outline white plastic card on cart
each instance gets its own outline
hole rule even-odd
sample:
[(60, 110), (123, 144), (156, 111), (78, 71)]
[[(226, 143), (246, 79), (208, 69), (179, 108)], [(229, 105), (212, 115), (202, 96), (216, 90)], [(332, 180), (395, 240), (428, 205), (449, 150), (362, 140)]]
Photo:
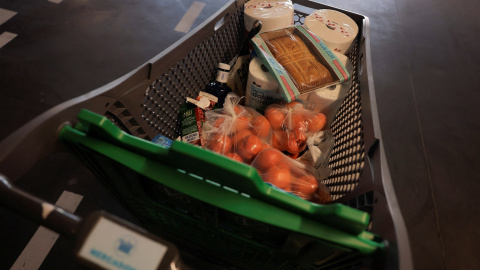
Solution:
[(125, 270), (158, 269), (161, 262), (167, 251), (168, 247), (150, 239), (144, 235), (131, 230), (104, 217), (100, 217), (97, 222), (93, 227), (80, 248), (77, 255), (80, 258), (105, 269)]

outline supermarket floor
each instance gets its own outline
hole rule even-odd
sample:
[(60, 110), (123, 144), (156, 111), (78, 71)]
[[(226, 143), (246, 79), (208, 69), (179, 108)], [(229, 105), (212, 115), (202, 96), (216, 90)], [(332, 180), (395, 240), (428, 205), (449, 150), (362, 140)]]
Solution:
[[(372, 63), (378, 110), (387, 158), (394, 185), (407, 227), (416, 269), (480, 269), (479, 244), (480, 204), (480, 139), (480, 110), (478, 106), (480, 78), (480, 54), (476, 51), (480, 40), (480, 17), (475, 14), (480, 8), (480, 2), (463, 0), (455, 1), (374, 0), (362, 1), (333, 0), (320, 2), (368, 16), (370, 20)], [(62, 102), (86, 93), (115, 79), (144, 63), (177, 40), (220, 8), (226, 0), (127, 1), (0, 0), (0, 141), (40, 113)], [(96, 209), (103, 209), (131, 221), (136, 222), (94, 178), (90, 173), (70, 157), (60, 155), (44, 159), (15, 184), (50, 202), (56, 202), (65, 191), (81, 195), (77, 197), (78, 205), (73, 207), (76, 214), (85, 215)], [(17, 261), (37, 229), (37, 225), (0, 208), (0, 269), (32, 262), (22, 258)], [(36, 262), (43, 269), (82, 269), (72, 261), (70, 242), (60, 237), (45, 257)], [(199, 11), (195, 20), (179, 22), (192, 5)], [(29, 251), (38, 260), (38, 250)]]

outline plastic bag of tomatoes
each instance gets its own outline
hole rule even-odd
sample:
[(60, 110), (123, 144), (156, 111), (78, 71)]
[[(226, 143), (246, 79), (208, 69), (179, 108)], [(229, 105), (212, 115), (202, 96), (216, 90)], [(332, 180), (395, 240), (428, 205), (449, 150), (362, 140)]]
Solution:
[(302, 103), (295, 101), (289, 103), (275, 104), (269, 105), (265, 110), (265, 116), (271, 125), (273, 133), (272, 140), (272, 146), (277, 149), (283, 152), (288, 152), (289, 156), (296, 159), (302, 151), (304, 151), (307, 145), (307, 139), (314, 136), (326, 128), (327, 124), (325, 114), (314, 112), (304, 107)]
[(206, 112), (206, 121), (203, 126), (202, 133), (202, 141), (206, 143), (202, 147), (224, 155), (238, 161), (250, 164), (258, 153), (263, 149), (270, 147), (272, 135), (272, 130), (269, 122), (264, 116), (252, 109), (239, 105), (241, 98), (233, 93), (229, 93), (226, 98), (223, 108), (209, 111)]
[(329, 188), (322, 183), (318, 181), (316, 177), (306, 168), (306, 165), (296, 161), (287, 156), (278, 150), (273, 148), (267, 148), (258, 153), (251, 165), (255, 167), (264, 181), (273, 185), (276, 187), (293, 194), (301, 198), (315, 203), (324, 204), (331, 202), (330, 192)]

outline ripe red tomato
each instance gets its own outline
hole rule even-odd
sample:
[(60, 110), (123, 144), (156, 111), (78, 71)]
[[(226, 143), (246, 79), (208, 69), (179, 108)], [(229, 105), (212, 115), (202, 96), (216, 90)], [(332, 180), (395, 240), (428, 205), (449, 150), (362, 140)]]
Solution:
[(296, 195), (304, 199), (311, 199), (318, 188), (318, 182), (314, 176), (312, 175), (305, 175), (300, 178), (293, 181), (292, 186), (292, 191), (294, 191)]
[(300, 151), (300, 150), (298, 142), (296, 138), (293, 133), (288, 133), (288, 135), (286, 138), (286, 151), (293, 154), (301, 152)]
[(256, 136), (254, 135), (249, 135), (242, 141), (237, 145), (237, 153), (243, 158), (246, 163), (250, 163), (253, 159), (259, 152), (261, 149), (263, 145), (262, 141)]
[(234, 111), (237, 116), (245, 116), (247, 113), (246, 109), (243, 106), (237, 105), (234, 107)]
[(236, 153), (232, 152), (226, 154), (224, 155), (232, 159), (243, 163), (244, 162), (241, 156)]
[(215, 152), (223, 154), (226, 153), (230, 152), (232, 147), (232, 142), (230, 138), (226, 135), (224, 134), (220, 134), (216, 133), (207, 143), (207, 148)]
[(265, 112), (265, 117), (267, 118), (271, 125), (274, 130), (280, 130), (285, 123), (285, 117), (286, 119), (285, 111), (284, 113), (281, 109), (274, 107), (267, 107), (266, 111)]
[(327, 186), (322, 183), (319, 183), (319, 185), (317, 189), (314, 194), (312, 201), (319, 204), (326, 204), (332, 202), (331, 193), (330, 195), (330, 190)]
[(252, 130), (254, 134), (263, 139), (267, 138), (269, 135), (271, 130), (271, 126), (268, 120), (264, 116), (260, 115), (254, 119), (252, 123)]
[(290, 190), (291, 180), (291, 173), (289, 169), (284, 167), (278, 167), (274, 166), (274, 167), (269, 168), (263, 176), (262, 176), (264, 181), (272, 184), (279, 188), (289, 191)]
[(291, 119), (290, 123), (291, 123), (288, 127), (289, 130), (299, 130), (305, 132), (307, 129), (307, 123), (303, 114), (299, 112), (292, 112), (290, 118)]
[(315, 133), (325, 128), (326, 124), (326, 117), (325, 115), (321, 113), (317, 113), (315, 116), (310, 119), (309, 118), (308, 129), (309, 131)]
[(215, 128), (219, 128), (221, 124), (222, 125), (224, 123), (225, 119), (224, 117), (220, 117), (218, 118), (214, 121), (213, 127), (214, 126)]
[(233, 134), (232, 136), (234, 144), (234, 147), (237, 148), (239, 143), (243, 141), (247, 136), (253, 135), (253, 133), (248, 129), (243, 129)]
[(235, 132), (237, 132), (241, 130), (249, 128), (250, 124), (250, 120), (245, 116), (239, 116), (233, 120), (233, 125), (232, 130)]
[(304, 108), (303, 104), (297, 101), (292, 101), (286, 104), (286, 108), (291, 109), (296, 109), (294, 110), (302, 109)]
[(273, 148), (269, 148), (260, 152), (259, 152), (255, 159), (255, 163), (254, 166), (260, 170), (262, 171), (266, 171), (267, 170), (271, 167), (273, 167), (280, 163), (283, 157), (283, 154), (279, 151)]
[[(272, 146), (277, 149), (281, 151), (285, 151), (286, 149), (286, 148), (283, 141), (281, 140), (286, 136), (281, 136), (285, 133), (283, 131), (279, 131), (279, 132), (274, 133), (272, 137)], [(281, 137), (281, 139), (280, 139), (276, 136), (280, 135)]]

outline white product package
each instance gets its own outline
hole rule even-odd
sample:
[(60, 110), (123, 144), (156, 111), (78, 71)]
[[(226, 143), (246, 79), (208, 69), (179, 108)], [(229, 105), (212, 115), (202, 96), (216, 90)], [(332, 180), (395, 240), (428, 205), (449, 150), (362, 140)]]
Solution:
[(252, 0), (245, 3), (244, 8), (244, 16), (245, 30), (250, 31), (254, 21), (257, 20), (261, 21), (262, 25), (261, 33), (286, 27), (294, 24), (294, 8), (291, 0)]
[(249, 71), (246, 89), (245, 99), (245, 105), (254, 109), (262, 113), (269, 104), (276, 102), (283, 100), (283, 98), (279, 91), (279, 87), (278, 83), (272, 75), (268, 71), (263, 65), (259, 57), (254, 57), (251, 61), (249, 65)]
[(355, 39), (358, 33), (358, 26), (350, 17), (338, 11), (326, 9), (323, 9), (315, 11), (305, 18), (305, 26), (323, 41), (331, 51), (344, 54), (348, 53), (352, 43)]
[[(311, 109), (317, 112), (323, 113), (327, 118), (327, 123), (331, 124), (337, 112), (348, 93), (351, 85), (351, 79), (340, 84), (320, 89), (314, 92), (306, 94), (300, 96), (300, 100), (308, 101), (312, 107)], [(349, 59), (344, 55), (334, 52), (337, 57), (345, 67), (349, 74), (353, 74), (353, 66)]]

